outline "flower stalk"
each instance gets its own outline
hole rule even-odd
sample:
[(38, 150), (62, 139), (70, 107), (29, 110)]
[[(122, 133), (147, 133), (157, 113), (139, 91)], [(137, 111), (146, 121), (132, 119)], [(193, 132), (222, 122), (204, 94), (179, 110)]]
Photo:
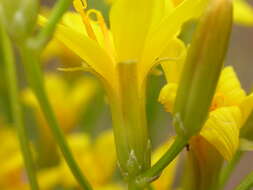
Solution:
[(50, 15), (49, 20), (45, 27), (42, 29), (36, 37), (36, 38), (32, 40), (34, 48), (36, 48), (41, 51), (43, 50), (52, 36), (56, 28), (56, 26), (62, 17), (63, 14), (67, 11), (70, 6), (72, 2), (72, 0), (58, 0), (56, 4), (53, 9), (51, 16)]
[(148, 186), (146, 185), (157, 179), (161, 174), (164, 169), (165, 168), (169, 165), (182, 150), (187, 144), (188, 143), (188, 139), (184, 138), (178, 136), (173, 143), (168, 151), (161, 157), (157, 163), (149, 169), (135, 179), (135, 182), (138, 186), (143, 187)]
[(36, 97), (38, 101), (50, 128), (53, 135), (60, 148), (61, 151), (70, 169), (82, 188), (86, 190), (90, 190), (92, 189), (90, 185), (83, 175), (71, 152), (68, 144), (61, 129), (55, 116), (46, 93), (43, 81), (43, 77), (42, 72), (39, 65), (38, 53), (31, 48), (28, 44), (22, 44), (19, 48), (26, 75), (28, 82)]
[(19, 98), (17, 74), (15, 66), (15, 61), (11, 44), (9, 37), (6, 32), (1, 23), (0, 28), (1, 49), (3, 57), (3, 61), (5, 69), (6, 77), (6, 81), (8, 85), (8, 91), (9, 91), (12, 114), (15, 126), (17, 130), (20, 147), (23, 158), (24, 163), (28, 178), (30, 184), (31, 190), (38, 190), (39, 188), (38, 182), (36, 176), (36, 171), (34, 162), (28, 139), (28, 135), (27, 135), (24, 123), (22, 116), (22, 110)]

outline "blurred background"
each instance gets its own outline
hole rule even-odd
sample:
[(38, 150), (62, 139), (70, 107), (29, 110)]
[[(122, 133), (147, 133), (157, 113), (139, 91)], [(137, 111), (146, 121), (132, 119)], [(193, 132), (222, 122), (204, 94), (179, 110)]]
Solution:
[[(56, 116), (62, 119), (61, 123), (67, 132), (76, 131), (82, 131), (90, 135), (91, 139), (95, 139), (100, 133), (106, 129), (111, 128), (111, 122), (109, 108), (107, 104), (105, 95), (100, 83), (91, 75), (81, 71), (73, 72), (69, 72), (59, 71), (59, 67), (63, 67), (76, 64), (81, 62), (81, 60), (65, 50), (60, 47), (55, 47), (51, 46), (49, 52), (54, 52), (51, 54), (46, 52), (42, 57), (43, 67), (48, 79), (48, 92), (53, 105), (61, 111)], [(226, 64), (233, 65), (241, 81), (243, 87), (249, 93), (253, 87), (253, 27), (247, 27), (234, 25), (229, 52), (227, 57)], [(161, 144), (164, 140), (173, 135), (173, 130), (171, 124), (170, 115), (164, 111), (162, 106), (157, 101), (160, 90), (166, 82), (163, 75), (150, 76), (147, 91), (148, 98), (147, 107), (147, 112), (148, 124), (151, 136), (152, 142), (154, 148)], [(37, 125), (45, 125), (39, 109), (34, 98), (29, 90), (26, 86), (26, 81), (23, 75), (22, 69), (19, 70), (20, 84), (22, 87), (23, 107), (26, 120), (26, 125), (32, 139), (35, 139), (39, 133), (36, 128)], [(241, 179), (253, 169), (253, 153), (248, 153), (243, 158), (233, 175), (227, 187), (227, 190), (233, 189), (235, 185), (239, 183)], [(8, 100), (8, 95), (6, 94), (4, 81), (0, 80), (0, 123), (10, 123), (12, 120)], [(88, 0), (89, 7), (99, 9), (104, 15), (108, 22), (108, 17), (109, 5), (103, 0)], [(84, 89), (83, 93), (86, 97), (77, 97), (76, 100), (80, 107), (67, 97), (75, 96), (74, 91), (81, 88)], [(42, 4), (49, 9), (56, 2), (52, 0), (42, 0)], [(248, 2), (253, 5), (253, 0), (249, 0)], [(83, 81), (86, 81), (87, 85), (83, 86)], [(71, 115), (72, 120), (65, 117)], [(46, 149), (46, 154), (50, 153), (50, 150)], [(44, 132), (47, 138), (49, 138), (47, 132)], [(73, 94), (67, 93), (71, 89)], [(85, 89), (89, 89), (89, 94)], [(42, 150), (41, 154), (45, 154)], [(68, 104), (67, 106), (62, 104)]]
[[(231, 43), (227, 59), (227, 64), (230, 64), (234, 66), (236, 70), (241, 81), (242, 85), (248, 92), (252, 91), (253, 85), (253, 72), (252, 74), (253, 68), (253, 27), (234, 26), (233, 30), (232, 35)], [(247, 153), (243, 158), (231, 178), (227, 187), (227, 190), (233, 189), (240, 181), (243, 178), (253, 169), (253, 164), (251, 164), (253, 157), (253, 153)], [(253, 1), (251, 0), (247, 2), (253, 5)]]

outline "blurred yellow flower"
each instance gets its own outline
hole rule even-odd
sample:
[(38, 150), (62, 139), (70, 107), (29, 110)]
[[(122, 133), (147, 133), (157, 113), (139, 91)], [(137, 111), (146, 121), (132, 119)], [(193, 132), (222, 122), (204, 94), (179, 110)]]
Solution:
[[(94, 96), (96, 92), (98, 87), (96, 82), (93, 78), (87, 77), (81, 77), (72, 82), (68, 81), (61, 76), (56, 74), (51, 73), (50, 75), (49, 73), (45, 75), (45, 83), (46, 91), (55, 113), (58, 121), (64, 133), (68, 133), (75, 128), (80, 118), (81, 114), (85, 112), (90, 102)], [(47, 167), (54, 164), (58, 161), (59, 156), (57, 154), (56, 144), (48, 126), (47, 122), (44, 117), (44, 115), (31, 89), (23, 89), (22, 96), (25, 104), (33, 108), (36, 117), (39, 124), (38, 133), (38, 137), (36, 140), (39, 154), (37, 158), (38, 160), (38, 165), (41, 167)], [(50, 153), (51, 157), (47, 157)]]
[[(102, 190), (123, 190), (120, 184), (115, 183), (112, 179), (116, 166), (116, 156), (112, 131), (105, 131), (100, 134), (93, 142), (88, 135), (81, 133), (68, 134), (67, 139), (73, 151), (74, 155), (84, 173), (87, 173), (88, 180), (91, 182), (95, 189)], [(0, 158), (2, 165), (0, 169), (0, 190), (29, 190), (29, 185), (25, 176), (25, 172), (23, 164), (22, 157), (19, 147), (18, 141), (15, 134), (11, 129), (1, 128), (0, 131), (0, 136), (3, 141), (1, 145)], [(78, 184), (70, 171), (63, 158), (62, 157), (61, 162), (58, 166), (44, 169), (38, 170), (38, 177), (41, 190), (51, 190), (58, 185), (68, 188), (74, 188), (78, 187)]]
[[(78, 79), (72, 83), (68, 83), (64, 78), (59, 75), (51, 73), (52, 74), (46, 74), (45, 79), (45, 84), (47, 93), (61, 127), (62, 127), (63, 131), (67, 132), (74, 128), (78, 120), (80, 115), (79, 115), (81, 111), (85, 111), (85, 109), (96, 93), (97, 85), (96, 81), (91, 78), (87, 77), (82, 77)], [(38, 120), (42, 126), (47, 130), (47, 123), (44, 118), (43, 114), (37, 101), (31, 89), (26, 89), (21, 93), (25, 103), (33, 108), (34, 108)]]
[(236, 23), (238, 23), (242, 25), (249, 26), (253, 26), (253, 10), (252, 6), (251, 6), (244, 0), (234, 0), (234, 19)]
[(5, 190), (28, 190), (29, 188), (26, 177), (25, 176), (25, 172), (23, 166), (23, 161), (21, 152), (19, 148), (19, 143), (15, 133), (12, 129), (5, 127), (1, 126), (0, 129), (0, 137), (2, 141), (1, 143), (0, 156), (1, 167), (0, 168), (0, 189)]
[[(238, 147), (239, 139), (239, 135), (240, 129), (246, 120), (250, 113), (253, 107), (252, 99), (252, 95), (247, 96), (245, 92), (241, 87), (240, 83), (232, 67), (229, 66), (224, 68), (221, 74), (216, 91), (212, 104), (210, 108), (210, 112), (209, 117), (200, 133), (200, 135), (216, 148), (225, 159), (231, 159)], [(172, 112), (177, 90), (177, 88), (186, 53), (186, 49), (181, 41), (175, 38), (174, 43), (177, 44), (177, 49), (169, 49), (164, 53), (170, 56), (173, 55), (173, 57), (178, 57), (178, 61), (169, 61), (162, 64), (168, 83), (161, 91), (159, 98), (159, 100), (165, 107), (168, 112)]]
[[(95, 189), (108, 190), (112, 189), (115, 190), (122, 189), (121, 186), (116, 184), (112, 179), (116, 166), (116, 154), (114, 144), (114, 139), (112, 131), (105, 131), (100, 134), (93, 142), (88, 135), (81, 133), (76, 133), (68, 135), (67, 139), (77, 161), (81, 169), (86, 175), (88, 179), (92, 185)], [(72, 174), (64, 160), (62, 158), (60, 165), (56, 167), (48, 169), (42, 170), (39, 174), (39, 179), (43, 189), (49, 189), (58, 184), (63, 186), (67, 188), (74, 188), (79, 186)]]

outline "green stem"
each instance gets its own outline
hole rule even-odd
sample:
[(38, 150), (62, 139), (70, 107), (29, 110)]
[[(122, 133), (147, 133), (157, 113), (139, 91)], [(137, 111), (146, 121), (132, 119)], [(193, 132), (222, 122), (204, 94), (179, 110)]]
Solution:
[(243, 154), (243, 152), (241, 151), (237, 151), (233, 158), (228, 164), (227, 166), (222, 169), (220, 176), (219, 187), (218, 189), (223, 189), (232, 173), (234, 170), (236, 166), (240, 160)]
[(250, 190), (251, 188), (252, 186), (253, 188), (253, 172), (251, 172), (239, 185), (235, 190)]
[(47, 96), (43, 81), (43, 77), (42, 72), (39, 65), (38, 56), (27, 44), (20, 45), (20, 51), (22, 58), (23, 63), (25, 70), (27, 79), (34, 93), (37, 98), (41, 108), (47, 121), (53, 135), (55, 139), (58, 144), (67, 164), (72, 172), (72, 173), (83, 189), (87, 190), (91, 190), (92, 188), (82, 173), (72, 154), (70, 149), (66, 141), (63, 133), (57, 121)]
[(39, 48), (37, 49), (42, 50), (48, 42), (53, 34), (56, 28), (57, 23), (59, 22), (62, 17), (62, 16), (68, 9), (72, 2), (72, 0), (59, 0), (54, 7), (51, 15), (48, 20), (48, 22), (45, 27), (42, 28), (40, 32), (36, 37), (33, 42), (34, 42), (34, 47)]
[(144, 186), (149, 183), (157, 179), (165, 168), (172, 162), (175, 158), (183, 149), (187, 144), (188, 142), (188, 138), (179, 137), (179, 135), (175, 140), (171, 147), (169, 149), (156, 163), (156, 164), (149, 169), (138, 177), (137, 178), (135, 182), (136, 183), (141, 186)]
[(16, 75), (17, 75), (15, 65), (15, 61), (11, 44), (10, 40), (6, 32), (2, 26), (1, 24), (0, 29), (1, 43), (3, 54), (2, 52), (4, 65), (5, 67), (6, 79), (8, 87), (9, 94), (11, 105), (12, 113), (14, 121), (17, 131), (21, 150), (25, 167), (29, 181), (31, 189), (34, 190), (38, 190), (39, 186), (37, 181), (35, 167), (28, 139), (25, 128), (24, 123), (22, 116), (21, 104), (20, 103), (18, 89), (18, 83)]

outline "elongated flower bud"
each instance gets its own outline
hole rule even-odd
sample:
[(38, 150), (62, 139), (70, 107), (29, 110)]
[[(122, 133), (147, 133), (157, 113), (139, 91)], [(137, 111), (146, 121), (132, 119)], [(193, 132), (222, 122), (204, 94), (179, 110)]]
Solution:
[(39, 4), (38, 0), (1, 0), (0, 5), (0, 13), (1, 19), (4, 23), (8, 31), (12, 37), (16, 39), (20, 39), (24, 38), (29, 35), (36, 24), (36, 22), (38, 11)]
[(199, 132), (208, 115), (210, 105), (215, 92), (220, 73), (223, 66), (223, 62), (227, 51), (232, 25), (232, 0), (212, 0), (206, 12), (201, 19), (190, 48), (183, 71), (177, 94), (174, 110), (174, 124), (179, 135), (183, 135), (189, 137)]

